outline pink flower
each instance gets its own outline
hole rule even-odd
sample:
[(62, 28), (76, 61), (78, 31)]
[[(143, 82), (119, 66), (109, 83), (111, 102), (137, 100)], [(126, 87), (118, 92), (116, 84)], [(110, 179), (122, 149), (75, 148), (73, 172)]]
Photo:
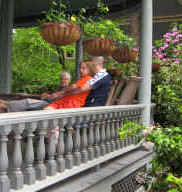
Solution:
[(172, 43), (178, 43), (180, 41), (178, 39), (174, 39), (173, 41), (172, 39)]
[(174, 49), (174, 52), (178, 52), (178, 50), (176, 49)]
[(176, 60), (175, 63), (178, 64), (180, 63), (179, 60)]
[(162, 59), (163, 57), (163, 55), (159, 55), (159, 58)]
[(172, 37), (175, 37), (177, 34), (177, 32), (172, 32), (174, 33), (170, 33), (171, 38)]

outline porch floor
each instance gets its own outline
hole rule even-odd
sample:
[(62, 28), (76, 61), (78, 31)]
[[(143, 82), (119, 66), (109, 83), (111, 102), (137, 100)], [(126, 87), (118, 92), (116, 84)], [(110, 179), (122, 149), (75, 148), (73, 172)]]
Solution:
[[(111, 186), (117, 182), (125, 178), (133, 172), (147, 164), (151, 159), (154, 152), (150, 151), (146, 151), (144, 148), (140, 147), (126, 154), (114, 159), (115, 160), (108, 161), (100, 165), (100, 168), (96, 167), (86, 171), (78, 175), (72, 177), (54, 185), (40, 191), (41, 192), (75, 192), (110, 192), (112, 191)], [(118, 192), (120, 191), (119, 189)]]

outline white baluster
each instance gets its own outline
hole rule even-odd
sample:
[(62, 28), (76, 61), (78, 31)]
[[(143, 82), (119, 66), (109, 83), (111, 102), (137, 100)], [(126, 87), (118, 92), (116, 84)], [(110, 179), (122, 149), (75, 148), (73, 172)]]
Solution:
[(8, 166), (8, 162), (9, 164), (8, 159), (7, 146), (7, 142), (8, 140), (7, 135), (9, 134), (11, 129), (11, 125), (7, 125), (5, 126), (1, 126), (0, 129), (0, 188), (1, 192), (9, 192), (10, 188), (10, 181), (7, 174)]
[(99, 157), (101, 153), (100, 146), (99, 147), (100, 143), (100, 116), (98, 113), (96, 116), (95, 130), (94, 134), (95, 132), (94, 136), (95, 138), (94, 147), (95, 153), (95, 157), (98, 158)]
[(87, 136), (88, 137), (87, 133), (88, 125), (88, 120), (86, 119), (89, 119), (85, 116), (83, 119), (83, 126), (81, 128), (82, 133), (81, 136), (81, 154), (82, 162), (85, 163), (88, 161), (88, 153), (87, 149), (88, 145), (88, 140)]
[(48, 159), (46, 163), (47, 170), (47, 174), (48, 176), (52, 176), (56, 174), (57, 169), (57, 165), (55, 160), (56, 144), (57, 143), (56, 139), (57, 139), (55, 135), (55, 129), (58, 124), (58, 120), (54, 119), (56, 120), (49, 120), (49, 126), (48, 124), (50, 136), (48, 139), (49, 140), (48, 144), (47, 157)]
[(24, 183), (30, 185), (35, 183), (36, 178), (35, 174), (35, 170), (33, 166), (34, 158), (34, 154), (33, 143), (32, 139), (34, 135), (33, 133), (37, 127), (37, 122), (33, 122), (31, 123), (27, 123), (26, 126), (26, 130), (27, 142), (25, 148), (26, 148), (25, 153), (24, 167), (23, 171), (24, 175)]
[(72, 118), (70, 118), (72, 117), (68, 118), (68, 123), (66, 127), (66, 143), (65, 147), (66, 153), (65, 157), (66, 161), (66, 167), (67, 169), (71, 169), (73, 166), (73, 157), (72, 153), (73, 147), (73, 140), (72, 135), (73, 131), (72, 124)]
[(118, 130), (120, 127), (119, 113), (120, 112), (116, 112), (115, 115), (115, 124), (116, 138), (116, 148), (119, 149), (121, 148), (120, 139), (118, 136)]
[(64, 136), (65, 128), (64, 130), (65, 122), (66, 121), (61, 121), (60, 119), (59, 124), (59, 135), (58, 139), (57, 152), (57, 168), (59, 172), (63, 172), (65, 169), (65, 160), (63, 156), (65, 152), (65, 140)]
[(115, 126), (114, 117), (114, 113), (111, 113), (110, 116), (111, 120), (110, 124), (111, 134), (111, 151), (115, 151), (116, 147), (115, 140)]
[(93, 160), (94, 158), (94, 147), (93, 149), (94, 141), (94, 115), (91, 115), (89, 127), (88, 131), (89, 135), (88, 136), (88, 158), (89, 160)]
[(101, 155), (105, 155), (106, 153), (106, 147), (105, 143), (106, 139), (106, 127), (105, 129), (106, 125), (106, 119), (105, 121), (106, 115), (104, 114), (102, 114), (101, 123), (100, 133), (101, 137)]
[(80, 150), (81, 150), (80, 148), (81, 144), (80, 129), (81, 128), (80, 121), (80, 117), (77, 117), (76, 120), (74, 130), (75, 128), (74, 133), (73, 139), (74, 143), (74, 164), (77, 166), (81, 164), (81, 155)]
[(46, 166), (44, 165), (45, 153), (45, 145), (44, 140), (47, 130), (46, 130), (48, 126), (48, 121), (46, 120), (42, 121), (39, 122), (39, 127), (37, 131), (38, 137), (38, 142), (36, 148), (36, 157), (37, 155), (36, 160), (35, 167), (36, 173), (36, 177), (38, 180), (42, 180), (46, 178)]
[(106, 149), (107, 153), (110, 153), (111, 151), (111, 147), (110, 140), (111, 136), (110, 129), (110, 124), (109, 113), (107, 114), (106, 127)]
[(22, 163), (22, 157), (21, 144), (20, 139), (21, 141), (21, 135), (25, 127), (25, 123), (21, 123), (13, 126), (14, 134), (15, 132), (14, 141), (14, 146), (12, 160), (12, 171), (10, 175), (11, 181), (11, 185), (13, 189), (19, 189), (23, 187), (24, 179), (21, 169)]

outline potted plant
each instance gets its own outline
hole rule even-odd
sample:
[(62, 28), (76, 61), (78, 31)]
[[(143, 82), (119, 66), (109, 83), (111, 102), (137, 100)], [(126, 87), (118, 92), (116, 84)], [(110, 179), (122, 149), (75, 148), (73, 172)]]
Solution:
[(118, 39), (116, 42), (116, 47), (112, 52), (112, 56), (117, 62), (122, 63), (135, 62), (138, 56), (138, 49), (136, 48), (134, 48), (134, 40), (131, 38), (126, 39), (126, 37), (124, 40)]
[(118, 132), (119, 133), (119, 137), (123, 139), (132, 136), (138, 135), (139, 141), (144, 140), (148, 142), (152, 142), (154, 145), (155, 155), (151, 163), (151, 168), (147, 172), (148, 175), (153, 178), (151, 183), (145, 186), (149, 187), (147, 192), (154, 192), (181, 191), (181, 183), (182, 169), (181, 165), (182, 159), (182, 127), (176, 127), (164, 128), (160, 126), (157, 126), (150, 130), (141, 124), (139, 125), (134, 122), (126, 121), (128, 122), (124, 122), (124, 127), (120, 128)]
[(115, 42), (117, 39), (121, 39), (122, 40), (126, 38), (126, 39), (130, 38), (126, 35), (125, 35), (123, 31), (121, 30), (118, 22), (116, 22), (109, 20), (101, 20), (94, 23), (88, 23), (85, 27), (85, 33), (86, 39), (84, 42), (84, 50), (90, 54), (90, 55), (99, 56), (109, 56), (111, 55), (113, 50), (115, 47)]
[(113, 40), (109, 39), (95, 38), (89, 38), (91, 39), (86, 39), (83, 43), (83, 45), (84, 51), (88, 52), (90, 55), (95, 56), (107, 56), (111, 54), (113, 47), (114, 49), (114, 44)]
[(152, 72), (158, 72), (160, 69), (161, 64), (160, 66), (161, 63), (161, 60), (158, 58), (153, 57), (152, 62)]
[(53, 0), (50, 9), (45, 14), (45, 18), (40, 22), (42, 23), (40, 27), (40, 35), (41, 35), (43, 39), (52, 44), (59, 45), (66, 45), (71, 44), (75, 42), (80, 39), (80, 37), (81, 31), (79, 26), (74, 23), (76, 23), (76, 19), (74, 15), (72, 15), (68, 14), (68, 10), (67, 9), (68, 5), (68, 1), (62, 0), (64, 1), (62, 1), (58, 3), (54, 1)]
[(110, 74), (111, 76), (115, 78), (115, 77), (119, 77), (120, 78), (122, 74), (122, 77), (127, 80), (130, 78), (128, 77), (134, 76), (138, 76), (139, 72), (138, 74), (138, 61), (134, 62), (126, 63), (120, 63), (114, 59), (112, 58), (114, 57), (109, 56), (107, 57), (105, 57), (106, 62), (106, 66), (107, 70)]
[(120, 48), (115, 48), (112, 52), (112, 57), (117, 61), (121, 63), (127, 63), (132, 61), (135, 62), (137, 58), (138, 54), (138, 53), (137, 49), (130, 49), (127, 47), (122, 47)]

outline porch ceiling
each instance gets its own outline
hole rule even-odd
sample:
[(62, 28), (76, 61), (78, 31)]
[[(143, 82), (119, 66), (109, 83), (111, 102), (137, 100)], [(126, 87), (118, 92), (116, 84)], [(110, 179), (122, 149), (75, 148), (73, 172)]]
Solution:
[[(14, 14), (15, 14), (14, 22), (14, 26), (17, 27), (23, 27), (27, 26), (36, 25), (38, 19), (42, 17), (42, 11), (44, 11), (48, 10), (50, 2), (50, 0), (31, 0), (27, 1), (23, 0), (18, 0), (15, 4), (15, 10)], [(140, 0), (104, 0), (109, 6), (112, 14), (113, 13), (120, 12), (127, 9), (134, 7), (142, 1)], [(96, 5), (97, 0), (70, 0), (70, 2), (75, 9), (75, 10), (78, 9), (82, 7), (89, 6), (93, 7), (94, 3)]]

